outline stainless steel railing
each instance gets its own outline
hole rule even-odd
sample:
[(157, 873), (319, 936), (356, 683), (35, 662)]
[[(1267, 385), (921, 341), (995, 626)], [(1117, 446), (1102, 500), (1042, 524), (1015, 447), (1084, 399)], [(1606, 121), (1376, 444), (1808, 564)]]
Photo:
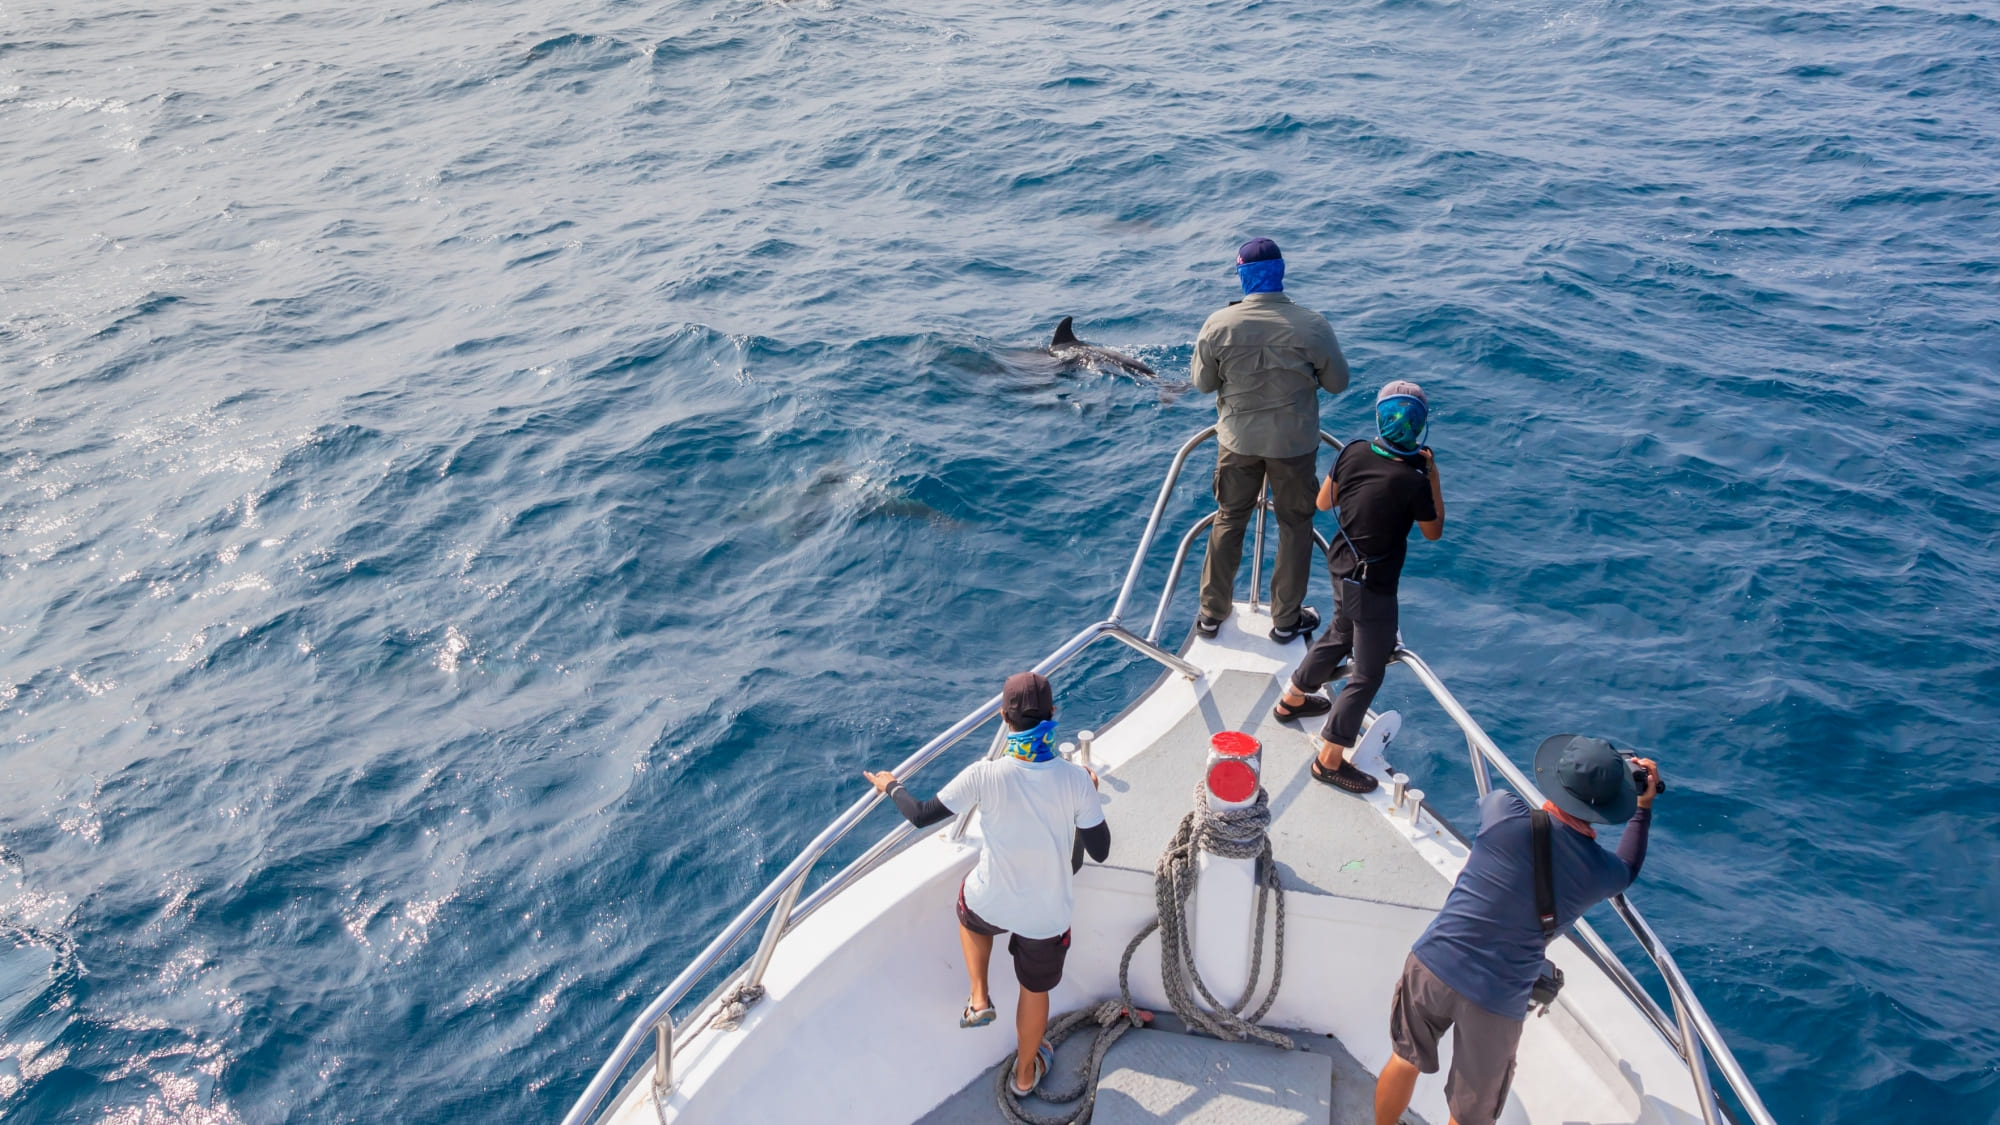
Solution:
[[(1670, 1030), (1660, 1009), (1588, 924), (1577, 922), (1578, 943), (1650, 1018), (1686, 1061), (1708, 1125), (1718, 1125), (1720, 1108), (1712, 1090), (1702, 1052), (1706, 1051), (1756, 1125), (1776, 1125), (1755, 1089), (1663, 943), (1631, 901), (1621, 893), (1611, 903), (1666, 982), (1675, 1020)], [(1489, 765), (1531, 806), (1540, 806), (1546, 798), (1527, 776), (1500, 749), (1430, 667), (1410, 649), (1399, 645), (1391, 661), (1408, 667), (1467, 738), (1477, 790), (1483, 798), (1490, 790)]]
[[(784, 933), (809, 911), (867, 869), (857, 861), (802, 906), (795, 905), (813, 868), (883, 799), (871, 792), (838, 815), (759, 893), (635, 1019), (564, 1118), (564, 1125), (583, 1125), (592, 1119), (623, 1073), (654, 1040), (654, 1091), (662, 1098), (673, 1090), (672, 1059), (677, 1047), (670, 1010), (718, 966), (766, 914), (770, 915), (756, 953), (741, 980), (755, 987)], [(1181, 446), (1159, 491), (1110, 616), (1076, 634), (1035, 666), (1034, 670), (1049, 675), (1100, 639), (1111, 638), (1192, 680), (1201, 676), (1201, 669), (1124, 628), (1123, 617), (1140, 580), (1147, 557), (1188, 456), (1216, 432), (1211, 425)], [(892, 771), (903, 779), (915, 774), (968, 734), (999, 715), (1002, 697), (995, 695), (916, 751)], [(894, 831), (862, 858), (872, 863), (893, 850)]]
[[(653, 1093), (663, 1100), (673, 1089), (672, 1060), (685, 1038), (677, 1038), (671, 1012), (769, 914), (755, 954), (736, 980), (755, 987), (786, 932), (910, 839), (915, 830), (900, 824), (810, 895), (801, 896), (812, 869), (883, 799), (872, 792), (839, 814), (771, 881), (634, 1020), (563, 1120), (564, 1125), (586, 1125), (651, 1038), (654, 1042)], [(1756, 1125), (1776, 1125), (1744, 1072), (1656, 933), (1622, 894), (1612, 904), (1666, 982), (1674, 1012), (1670, 1018), (1592, 928), (1580, 920), (1573, 929), (1576, 942), (1650, 1020), (1688, 1065), (1707, 1125), (1719, 1125), (1721, 1108), (1708, 1079), (1707, 1060), (1712, 1059)], [(1108, 636), (1189, 679), (1200, 678), (1202, 670), (1157, 644), (1193, 542), (1215, 520), (1214, 512), (1202, 516), (1180, 540), (1147, 634), (1142, 639), (1125, 628), (1123, 620), (1189, 454), (1217, 432), (1210, 426), (1187, 440), (1178, 450), (1159, 491), (1110, 616), (1077, 633), (1034, 667), (1046, 675), (1065, 665), (1093, 643)], [(1477, 789), (1482, 797), (1490, 790), (1489, 764), (1528, 802), (1539, 805), (1542, 794), (1502, 752), (1429, 667), (1412, 650), (1399, 646), (1392, 660), (1411, 669), (1466, 737)], [(1001, 699), (997, 694), (921, 747), (892, 771), (908, 778), (1000, 713)], [(1252, 566), (1252, 605), (1260, 604), (1264, 526), (1270, 499), (1260, 491)], [(1329, 543), (1315, 530), (1315, 542), (1324, 555)], [(1322, 441), (1338, 450), (1342, 443), (1322, 432)]]

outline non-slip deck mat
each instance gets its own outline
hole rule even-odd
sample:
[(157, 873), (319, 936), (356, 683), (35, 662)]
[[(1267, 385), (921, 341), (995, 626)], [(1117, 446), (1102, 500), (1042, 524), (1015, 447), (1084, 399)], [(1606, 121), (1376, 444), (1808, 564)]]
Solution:
[[(1283, 1051), (1258, 1043), (1235, 1043), (1165, 1031), (1131, 1031), (1115, 1044), (1106, 1059), (1092, 1125), (1136, 1125), (1169, 1121), (1186, 1125), (1334, 1125), (1331, 1115), (1335, 1062), (1328, 1055), (1300, 1050)], [(995, 1070), (990, 1069), (923, 1117), (917, 1125), (959, 1125), (1002, 1121), (994, 1099)], [(1063, 1044), (1056, 1063), (1059, 1075), (1073, 1075), (1088, 1053), (1090, 1038), (1080, 1033)], [(1055, 1112), (1059, 1107), (1030, 1098), (1025, 1108), (1042, 1113)]]

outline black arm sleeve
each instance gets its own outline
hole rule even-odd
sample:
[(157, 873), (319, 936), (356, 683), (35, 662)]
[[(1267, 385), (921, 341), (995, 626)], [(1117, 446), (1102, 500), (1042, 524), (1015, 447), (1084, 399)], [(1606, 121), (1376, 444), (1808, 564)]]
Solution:
[(1077, 839), (1093, 861), (1101, 863), (1107, 859), (1109, 853), (1111, 841), (1108, 822), (1101, 822), (1097, 825), (1077, 831)]
[(1638, 877), (1646, 855), (1651, 812), (1650, 808), (1640, 807), (1625, 827), (1617, 849), (1617, 855), (1627, 866), (1634, 882)]
[(888, 795), (906, 820), (916, 827), (921, 829), (943, 821), (953, 814), (935, 797), (919, 803), (899, 781), (889, 788)]

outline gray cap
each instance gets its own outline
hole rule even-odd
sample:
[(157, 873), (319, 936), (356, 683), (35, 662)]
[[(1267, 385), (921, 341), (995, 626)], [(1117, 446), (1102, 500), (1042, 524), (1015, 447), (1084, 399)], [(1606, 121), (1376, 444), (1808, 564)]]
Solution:
[(1406, 380), (1394, 380), (1384, 385), (1378, 394), (1376, 401), (1377, 405), (1391, 397), (1406, 396), (1415, 398), (1427, 406), (1427, 397), (1419, 384)]

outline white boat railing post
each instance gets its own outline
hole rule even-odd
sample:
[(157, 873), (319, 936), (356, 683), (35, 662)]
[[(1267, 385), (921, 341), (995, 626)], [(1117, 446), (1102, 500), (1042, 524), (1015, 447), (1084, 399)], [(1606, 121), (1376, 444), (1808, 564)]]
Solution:
[(1145, 638), (1149, 642), (1158, 643), (1168, 611), (1187, 557), (1198, 535), (1212, 526), (1216, 517), (1216, 512), (1210, 512), (1197, 521), (1183, 537), (1179, 545), (1164, 587), (1151, 625)]
[(1485, 758), (1468, 732), (1465, 738), (1477, 792), (1480, 798), (1486, 797), (1491, 792), (1491, 783)]
[(1143, 570), (1143, 562), (1151, 547), (1173, 490), (1188, 457), (1194, 449), (1217, 432), (1216, 426), (1209, 426), (1185, 442), (1177, 453), (1156, 497), (1154, 505), (1109, 618), (1113, 623), (1122, 621)]
[(1624, 894), (1610, 900), (1613, 906), (1660, 973), (1676, 1006), (1676, 1017), (1683, 1028), (1684, 1039), (1690, 1024), (1696, 1038), (1706, 1049), (1755, 1125), (1776, 1125), (1727, 1043), (1695, 996), (1672, 956), (1649, 923)]
[(673, 1090), (673, 1021), (670, 1013), (662, 1016), (654, 1026), (656, 1050), (653, 1090), (656, 1100), (662, 1104)]
[(1681, 1031), (1684, 1060), (1688, 1068), (1705, 1125), (1722, 1125), (1715, 1095), (1708, 1074), (1700, 1039), (1692, 1024), (1687, 1007), (1677, 993), (1672, 997), (1676, 1019)]
[(803, 889), (807, 874), (801, 873), (785, 890), (771, 910), (768, 924), (743, 981), (743, 987), (754, 989), (761, 988), (762, 979), (779, 942), (790, 923), (792, 911)]
[(1259, 609), (1262, 589), (1261, 581), (1266, 519), (1269, 508), (1268, 485), (1268, 481), (1259, 484), (1259, 494), (1255, 505), (1256, 521), (1254, 526), (1250, 581), (1250, 608), (1253, 613)]
[(1145, 641), (1119, 626), (1110, 626), (1104, 631), (1107, 635), (1148, 656), (1190, 680), (1200, 679), (1203, 673), (1200, 667), (1178, 656)]

